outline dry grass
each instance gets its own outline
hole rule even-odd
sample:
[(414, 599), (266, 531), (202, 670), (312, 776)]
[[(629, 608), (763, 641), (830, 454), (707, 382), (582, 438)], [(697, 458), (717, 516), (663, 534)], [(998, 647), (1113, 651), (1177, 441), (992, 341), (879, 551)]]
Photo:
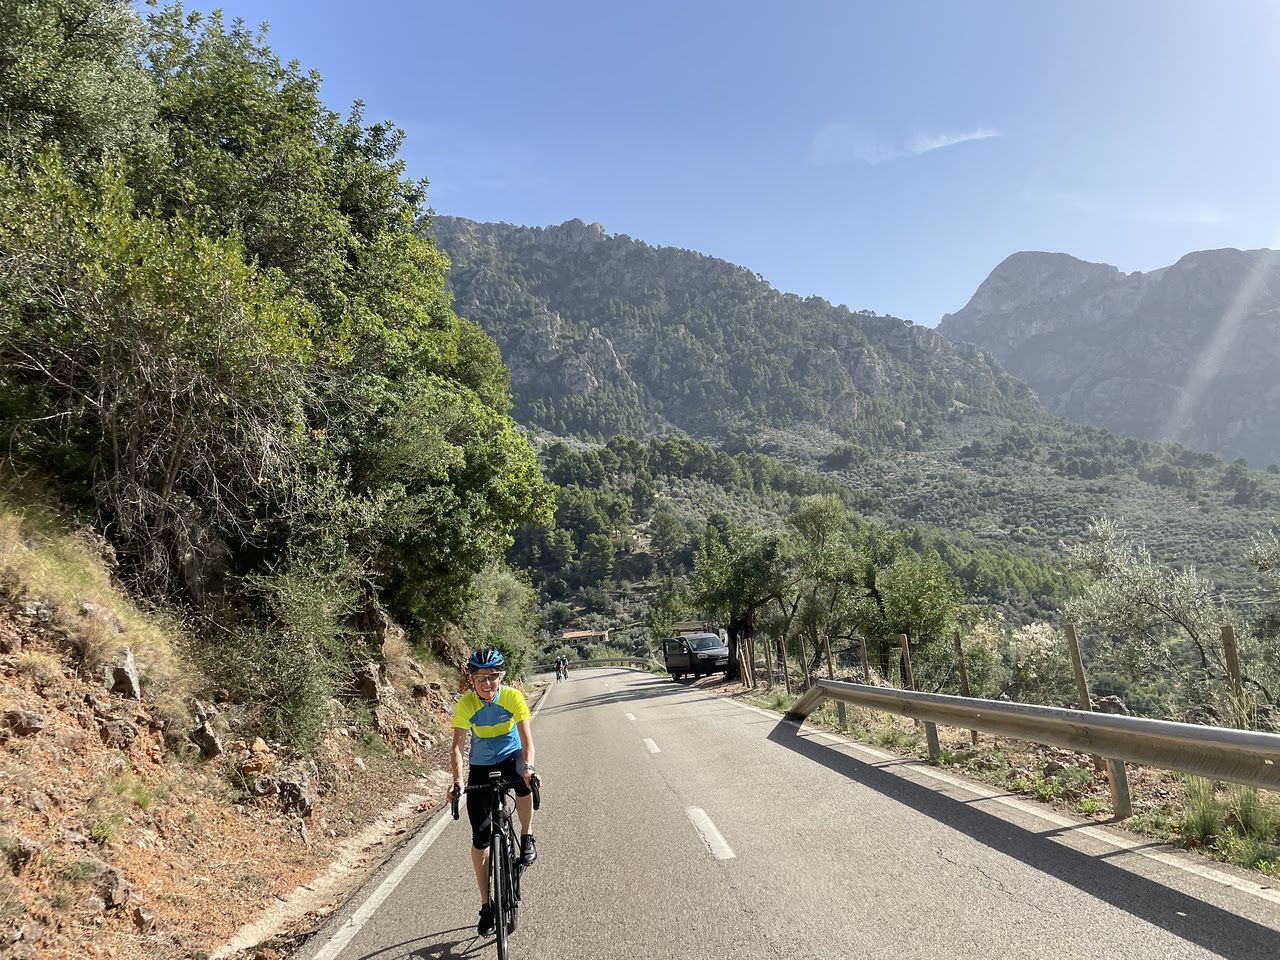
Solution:
[(41, 693), (56, 685), (63, 678), (63, 664), (56, 655), (40, 651), (28, 651), (20, 654), (17, 663), (19, 672), (30, 679)]
[(126, 648), (131, 649), (149, 696), (163, 716), (182, 717), (197, 680), (190, 662), (175, 650), (175, 640), (185, 634), (176, 617), (137, 605), (112, 583), (110, 572), (92, 544), (37, 499), (44, 495), (27, 481), (18, 481), (0, 460), (0, 578), (14, 591), (51, 607), (54, 624), (65, 629), (78, 650), (85, 671), (97, 672), (103, 664), (117, 660)]

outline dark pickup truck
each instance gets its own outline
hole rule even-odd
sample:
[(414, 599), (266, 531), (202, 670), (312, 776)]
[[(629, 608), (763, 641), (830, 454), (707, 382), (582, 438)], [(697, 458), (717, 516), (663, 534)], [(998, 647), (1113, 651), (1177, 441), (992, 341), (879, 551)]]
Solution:
[(679, 681), (686, 675), (701, 676), (716, 672), (726, 672), (729, 660), (729, 651), (724, 641), (717, 635), (708, 632), (668, 638), (663, 644), (666, 669), (674, 680)]

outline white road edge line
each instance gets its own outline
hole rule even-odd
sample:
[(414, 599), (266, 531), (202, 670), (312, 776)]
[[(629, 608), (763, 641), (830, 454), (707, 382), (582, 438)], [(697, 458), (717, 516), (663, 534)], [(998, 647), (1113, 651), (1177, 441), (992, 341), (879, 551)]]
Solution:
[(539, 698), (538, 702), (533, 709), (531, 713), (531, 719), (537, 716), (538, 713), (548, 698), (551, 688), (548, 686)]
[[(1039, 818), (1058, 827), (1075, 827), (1075, 832), (1103, 842), (1119, 850), (1164, 864), (1270, 902), (1280, 904), (1280, 890), (1247, 881), (1210, 867), (1187, 861), (1185, 857), (1143, 847), (1149, 840), (1145, 838), (1132, 841), (1096, 827), (1081, 827), (1079, 821), (1066, 818), (1023, 800), (1011, 797), (978, 784), (939, 772), (920, 762), (911, 762), (909, 767), (913, 772), (967, 791), (982, 798)], [(848, 746), (883, 761), (903, 761), (901, 757), (827, 731), (808, 728), (814, 736), (824, 738), (833, 743)], [(729, 700), (740, 708), (772, 718), (781, 720), (779, 714), (733, 700)]]
[(406, 857), (383, 881), (374, 892), (319, 951), (313, 956), (312, 960), (335, 960), (408, 873), (412, 870), (444, 829), (450, 819), (446, 811), (441, 811), (438, 822), (421, 838)]
[(687, 807), (686, 813), (695, 828), (708, 847), (713, 857), (720, 860), (732, 859), (736, 857), (735, 853), (703, 809), (695, 807)]
[(661, 752), (654, 740), (650, 738), (645, 738), (643, 741), (650, 753), (656, 754)]

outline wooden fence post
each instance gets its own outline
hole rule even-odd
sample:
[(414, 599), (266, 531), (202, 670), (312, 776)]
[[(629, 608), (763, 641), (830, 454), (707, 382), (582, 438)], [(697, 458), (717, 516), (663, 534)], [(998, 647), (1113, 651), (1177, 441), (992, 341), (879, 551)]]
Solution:
[[(1073, 666), (1080, 703), (1079, 709), (1088, 712), (1092, 711), (1091, 698), (1085, 674), (1075, 626), (1074, 624), (1066, 624), (1065, 629), (1066, 637)], [(1107, 768), (1102, 757), (1094, 754), (1093, 761), (1096, 770), (1101, 771)]]
[[(834, 680), (834, 664), (829, 635), (824, 633), (823, 638), (828, 670), (828, 679)], [(837, 701), (837, 715), (839, 725), (842, 731), (847, 730), (847, 713), (846, 704), (842, 701)]]
[(860, 653), (864, 684), (870, 684), (869, 662), (866, 641), (865, 637), (860, 632), (858, 638), (860, 646)]
[[(963, 697), (971, 697), (970, 689), (968, 680), (967, 671), (961, 639), (960, 631), (956, 629), (953, 636), (955, 648), (958, 660), (960, 683), (960, 692)], [(979, 743), (977, 730), (971, 730), (971, 744), (976, 747)]]
[(1245, 703), (1242, 676), (1234, 631), (1232, 626), (1225, 624), (1221, 628), (1221, 640), (1232, 689), (1232, 704), (1236, 719), (1237, 726), (1247, 730), (1249, 726)]
[[(940, 743), (936, 723), (926, 720), (923, 724), (925, 732), (929, 756), (931, 761), (937, 763), (940, 759)], [(908, 689), (913, 691), (917, 690), (912, 667), (909, 646), (909, 637), (907, 633), (900, 634), (903, 662), (906, 673), (905, 681)]]
[(792, 693), (792, 687), (787, 649), (787, 639), (785, 631), (778, 639), (782, 670), (786, 692), (790, 696)]
[(909, 635), (903, 632), (900, 636), (902, 668), (904, 672), (903, 680), (905, 688), (915, 692), (916, 688), (913, 672), (909, 647)]

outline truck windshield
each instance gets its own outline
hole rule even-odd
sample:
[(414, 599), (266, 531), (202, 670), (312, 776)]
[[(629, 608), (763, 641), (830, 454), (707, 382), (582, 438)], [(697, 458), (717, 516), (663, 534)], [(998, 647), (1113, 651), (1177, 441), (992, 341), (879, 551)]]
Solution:
[(688, 642), (691, 649), (700, 651), (718, 648), (724, 645), (718, 637), (708, 635), (708, 636), (689, 637)]

